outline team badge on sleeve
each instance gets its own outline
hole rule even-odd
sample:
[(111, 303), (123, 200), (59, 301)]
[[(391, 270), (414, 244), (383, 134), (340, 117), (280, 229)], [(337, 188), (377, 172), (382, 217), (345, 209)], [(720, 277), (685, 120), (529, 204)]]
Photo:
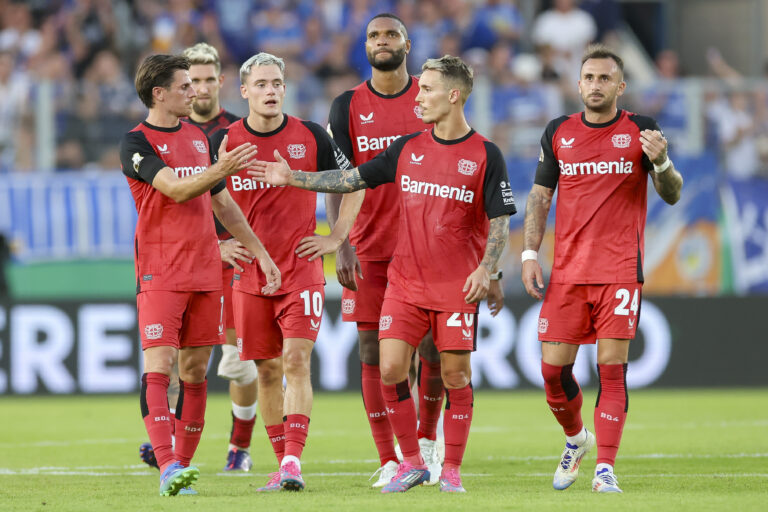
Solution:
[(458, 172), (463, 175), (472, 176), (476, 171), (478, 167), (477, 163), (469, 160), (461, 159), (458, 163)]
[(617, 148), (629, 148), (631, 141), (631, 135), (627, 134), (614, 134), (611, 139), (614, 147)]
[(301, 159), (305, 157), (306, 151), (306, 146), (303, 144), (290, 144), (287, 148), (288, 153), (290, 158), (295, 159)]
[(139, 172), (139, 169), (141, 162), (144, 158), (137, 152), (132, 155), (133, 170), (138, 176)]

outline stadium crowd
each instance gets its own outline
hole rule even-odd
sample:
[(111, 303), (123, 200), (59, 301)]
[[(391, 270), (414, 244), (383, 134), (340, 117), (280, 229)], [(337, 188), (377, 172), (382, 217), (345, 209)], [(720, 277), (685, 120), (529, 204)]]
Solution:
[[(537, 154), (539, 137), (545, 121), (564, 111), (576, 111), (581, 108), (573, 88), (579, 54), (593, 40), (613, 41), (623, 21), (621, 5), (614, 0), (559, 0), (539, 2), (539, 13), (529, 8), (532, 3), (506, 0), (328, 0), (321, 2), (306, 0), (71, 0), (39, 1), (0, 0), (0, 86), (5, 100), (0, 108), (0, 172), (37, 170), (36, 152), (20, 150), (35, 145), (37, 126), (35, 104), (45, 98), (52, 101), (56, 169), (115, 169), (120, 166), (115, 141), (141, 119), (142, 108), (135, 96), (131, 78), (140, 59), (149, 53), (176, 52), (203, 40), (221, 50), (225, 78), (222, 105), (243, 116), (236, 68), (251, 55), (261, 50), (283, 57), (288, 63), (287, 103), (298, 116), (325, 125), (332, 98), (368, 77), (370, 71), (362, 47), (364, 22), (377, 12), (394, 12), (406, 22), (413, 45), (408, 71), (415, 74), (426, 58), (447, 54), (460, 55), (488, 80), (487, 94), (472, 97), (467, 109), (470, 120), (489, 113), (487, 134), (498, 143), (507, 158), (530, 158)], [(728, 80), (734, 91), (709, 93), (706, 112), (707, 142), (721, 147), (723, 167), (737, 176), (766, 175), (768, 167), (768, 102), (762, 94), (743, 93), (725, 64), (712, 57), (712, 74)], [(627, 108), (648, 111), (666, 127), (673, 145), (687, 128), (686, 104), (677, 55), (666, 49), (656, 55), (658, 81), (641, 93), (627, 95)], [(746, 159), (748, 166), (728, 164)]]

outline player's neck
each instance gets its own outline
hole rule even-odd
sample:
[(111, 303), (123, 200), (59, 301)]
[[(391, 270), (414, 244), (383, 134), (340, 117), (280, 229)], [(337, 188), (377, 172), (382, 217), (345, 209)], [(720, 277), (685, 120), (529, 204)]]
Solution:
[(189, 117), (192, 121), (198, 124), (202, 124), (206, 123), (210, 121), (219, 115), (221, 108), (217, 102), (206, 116), (202, 116), (198, 114), (193, 110)]
[(614, 104), (613, 108), (608, 110), (604, 112), (599, 112), (593, 111), (586, 107), (584, 113), (584, 118), (587, 122), (595, 124), (599, 124), (606, 123), (611, 121), (615, 118), (618, 111), (617, 107)]
[(279, 128), (283, 123), (285, 114), (283, 113), (275, 117), (266, 117), (252, 113), (251, 111), (247, 119), (248, 126), (252, 129), (260, 133), (269, 133)]
[(392, 71), (382, 71), (372, 68), (372, 72), (371, 85), (376, 92), (383, 95), (394, 95), (401, 92), (408, 84), (410, 79), (404, 62), (400, 67)]
[(459, 139), (467, 135), (471, 129), (464, 116), (463, 111), (461, 111), (447, 116), (443, 119), (438, 120), (434, 124), (434, 135), (443, 140), (454, 140)]
[(151, 108), (145, 120), (147, 124), (162, 128), (173, 128), (179, 125), (179, 117), (176, 115), (158, 108)]

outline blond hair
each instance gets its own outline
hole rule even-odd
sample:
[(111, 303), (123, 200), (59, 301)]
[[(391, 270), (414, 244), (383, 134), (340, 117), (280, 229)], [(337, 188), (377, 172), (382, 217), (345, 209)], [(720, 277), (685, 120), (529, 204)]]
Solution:
[(217, 75), (221, 70), (221, 64), (218, 51), (212, 46), (206, 43), (202, 42), (194, 45), (184, 50), (183, 55), (189, 59), (191, 65), (198, 65), (213, 64), (215, 67)]
[(459, 90), (461, 94), (462, 105), (466, 102), (473, 88), (473, 70), (460, 58), (449, 55), (445, 55), (438, 59), (429, 59), (423, 64), (422, 71), (432, 70), (441, 73), (444, 80), (450, 88), (455, 88)]

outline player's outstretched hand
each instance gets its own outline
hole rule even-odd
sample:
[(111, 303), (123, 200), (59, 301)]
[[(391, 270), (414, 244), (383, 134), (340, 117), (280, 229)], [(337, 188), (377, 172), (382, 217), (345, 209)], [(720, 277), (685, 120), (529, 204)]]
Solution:
[(259, 265), (266, 277), (267, 285), (262, 288), (262, 293), (266, 295), (270, 295), (276, 292), (281, 287), (281, 273), (269, 255), (259, 260)]
[(355, 253), (351, 245), (347, 243), (343, 243), (337, 252), (336, 261), (336, 267), (337, 279), (342, 286), (352, 291), (357, 291), (358, 289), (356, 278), (364, 279), (360, 262)]
[(238, 146), (231, 151), (227, 151), (228, 136), (225, 134), (219, 147), (217, 163), (224, 169), (227, 175), (231, 175), (236, 173), (243, 169), (251, 167), (252, 160), (258, 152), (256, 146), (247, 142)]
[(651, 130), (645, 129), (640, 134), (640, 139), (643, 152), (647, 155), (651, 162), (657, 165), (663, 164), (667, 158), (667, 148), (668, 144), (662, 133), (657, 130)]
[(487, 303), (492, 317), (496, 317), (504, 306), (504, 293), (500, 280), (494, 280), (490, 282), (487, 297)]
[(522, 263), (522, 280), (525, 288), (528, 294), (535, 299), (540, 300), (543, 298), (543, 291), (544, 287), (542, 270), (538, 262), (534, 260), (527, 260)]
[(334, 253), (342, 243), (331, 236), (316, 235), (303, 238), (300, 242), (295, 251), (298, 257), (302, 258), (308, 256), (309, 256), (308, 261), (312, 261), (326, 254)]
[(255, 161), (248, 172), (248, 174), (257, 180), (275, 186), (281, 186), (288, 185), (291, 174), (291, 170), (286, 160), (280, 154), (278, 150), (274, 150), (274, 154), (275, 162), (270, 162), (259, 160)]
[(490, 284), (490, 278), (488, 269), (484, 265), (479, 265), (468, 277), (463, 288), (463, 292), (467, 292), (465, 299), (465, 303), (476, 303), (482, 300), (487, 296)]
[(219, 247), (222, 261), (231, 265), (239, 272), (243, 272), (244, 269), (239, 265), (238, 260), (251, 264), (254, 256), (235, 238), (231, 238), (220, 242)]

